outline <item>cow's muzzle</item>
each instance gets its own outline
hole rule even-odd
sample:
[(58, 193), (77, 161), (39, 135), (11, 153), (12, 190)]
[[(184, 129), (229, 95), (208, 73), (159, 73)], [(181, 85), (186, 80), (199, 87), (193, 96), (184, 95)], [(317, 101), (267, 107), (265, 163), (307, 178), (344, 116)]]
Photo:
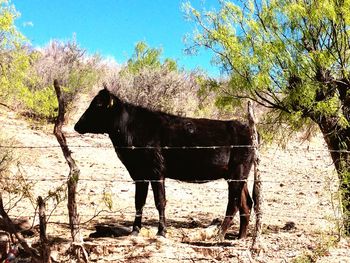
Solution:
[(80, 121), (79, 121), (75, 124), (74, 129), (74, 130), (80, 134), (85, 134), (86, 132), (84, 128), (83, 129), (83, 124), (82, 126)]

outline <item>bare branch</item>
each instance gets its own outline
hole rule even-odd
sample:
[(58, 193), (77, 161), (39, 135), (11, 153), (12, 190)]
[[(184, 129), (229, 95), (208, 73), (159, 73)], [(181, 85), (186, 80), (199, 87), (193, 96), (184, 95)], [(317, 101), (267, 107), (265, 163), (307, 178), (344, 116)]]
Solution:
[(21, 234), (17, 231), (15, 226), (14, 224), (8, 215), (4, 208), (3, 201), (1, 193), (0, 194), (0, 214), (11, 234), (14, 234), (22, 246), (25, 251), (32, 257), (32, 262), (42, 262), (39, 255), (38, 254), (34, 249), (30, 247)]

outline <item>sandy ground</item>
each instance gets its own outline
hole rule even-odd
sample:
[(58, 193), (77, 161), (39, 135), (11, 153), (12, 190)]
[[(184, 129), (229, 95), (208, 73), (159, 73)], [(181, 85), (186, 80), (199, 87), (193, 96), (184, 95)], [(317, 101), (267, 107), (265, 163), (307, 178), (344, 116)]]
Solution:
[[(134, 217), (134, 185), (126, 170), (118, 159), (107, 136), (101, 135), (78, 136), (72, 129), (72, 124), (68, 123), (65, 128), (69, 146), (81, 171), (78, 193), (78, 200), (82, 234), (92, 262), (316, 262), (350, 262), (350, 240), (345, 238), (337, 240), (337, 227), (339, 220), (338, 202), (336, 198), (337, 177), (332, 167), (332, 163), (320, 137), (315, 138), (309, 142), (300, 143), (296, 140), (291, 141), (286, 150), (273, 145), (267, 146), (261, 149), (261, 174), (263, 182), (263, 225), (262, 248), (258, 254), (253, 254), (251, 249), (255, 215), (252, 216), (249, 232), (249, 237), (245, 240), (237, 240), (238, 224), (237, 216), (223, 243), (214, 239), (205, 240), (204, 233), (214, 228), (213, 224), (223, 219), (227, 202), (227, 183), (222, 180), (201, 184), (189, 184), (170, 180), (166, 180), (168, 233), (166, 239), (155, 237), (158, 217), (154, 204), (152, 192), (150, 190), (144, 212), (144, 227), (138, 237), (128, 236)], [(14, 149), (17, 161), (12, 169), (13, 175), (21, 173), (32, 186), (32, 201), (39, 196), (47, 197), (47, 214), (49, 218), (48, 235), (53, 248), (52, 256), (59, 262), (75, 262), (66, 252), (70, 242), (65, 194), (56, 190), (65, 185), (69, 170), (50, 127), (43, 130), (19, 117), (15, 113), (0, 109), (1, 134), (6, 134), (9, 144), (26, 147)], [(28, 217), (35, 225), (39, 222), (35, 215), (35, 204), (26, 199), (16, 204), (16, 200), (4, 195), (8, 208), (14, 206), (9, 213), (12, 217)], [(94, 231), (97, 224), (109, 225), (114, 231), (114, 237), (88, 237)], [(28, 242), (34, 246), (38, 239), (38, 234), (28, 238)]]

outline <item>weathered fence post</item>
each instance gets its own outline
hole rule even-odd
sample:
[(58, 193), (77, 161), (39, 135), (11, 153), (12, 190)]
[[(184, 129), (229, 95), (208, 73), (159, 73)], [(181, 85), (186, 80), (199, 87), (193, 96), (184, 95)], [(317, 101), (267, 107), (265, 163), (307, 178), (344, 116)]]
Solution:
[(248, 116), (249, 124), (252, 134), (253, 144), (254, 156), (255, 156), (253, 165), (254, 167), (254, 181), (253, 196), (255, 201), (254, 208), (256, 219), (255, 229), (253, 239), (252, 248), (255, 252), (259, 252), (261, 249), (262, 218), (262, 205), (263, 201), (262, 192), (262, 187), (259, 167), (260, 159), (258, 147), (259, 147), (259, 142), (258, 133), (255, 125), (256, 121), (252, 104), (249, 100), (248, 103)]
[(58, 80), (54, 79), (54, 86), (58, 101), (59, 108), (58, 109), (58, 115), (55, 123), (54, 130), (54, 134), (58, 141), (63, 152), (63, 154), (69, 166), (70, 170), (67, 182), (68, 190), (68, 204), (69, 222), (73, 244), (72, 245), (73, 250), (77, 257), (79, 257), (79, 252), (80, 250), (84, 260), (88, 261), (87, 253), (82, 245), (83, 241), (80, 231), (79, 223), (80, 223), (79, 217), (77, 209), (76, 196), (78, 180), (79, 180), (80, 171), (73, 158), (67, 144), (66, 139), (62, 131), (62, 127), (64, 123), (65, 107), (65, 103), (63, 98)]
[(41, 250), (41, 254), (42, 262), (46, 263), (50, 263), (51, 261), (50, 253), (51, 253), (47, 238), (46, 231), (47, 222), (46, 221), (45, 207), (45, 203), (42, 197), (40, 195), (37, 200), (37, 202), (39, 210), (39, 224), (40, 232)]

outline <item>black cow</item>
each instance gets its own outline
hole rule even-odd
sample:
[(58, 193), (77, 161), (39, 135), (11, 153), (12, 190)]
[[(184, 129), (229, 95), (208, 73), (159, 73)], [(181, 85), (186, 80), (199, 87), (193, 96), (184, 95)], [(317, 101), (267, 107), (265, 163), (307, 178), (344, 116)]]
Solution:
[(234, 216), (239, 209), (240, 215), (240, 223), (239, 238), (246, 237), (250, 214), (253, 202), (249, 194), (246, 181), (253, 162), (252, 136), (249, 128), (238, 121), (224, 121), (204, 119), (185, 118), (147, 109), (127, 103), (110, 93), (105, 86), (92, 101), (90, 105), (74, 127), (79, 134), (90, 133), (108, 133), (118, 156), (129, 172), (136, 185), (136, 193), (135, 198), (136, 214), (132, 234), (137, 235), (141, 227), (142, 212), (146, 200), (149, 184), (152, 186), (156, 207), (159, 213), (159, 225), (157, 235), (165, 236), (166, 231), (165, 220), (165, 206), (166, 202), (164, 180), (170, 178), (193, 183), (199, 183), (222, 178), (226, 179), (228, 183), (228, 202), (226, 216), (221, 226), (220, 234), (224, 236), (231, 223)]

